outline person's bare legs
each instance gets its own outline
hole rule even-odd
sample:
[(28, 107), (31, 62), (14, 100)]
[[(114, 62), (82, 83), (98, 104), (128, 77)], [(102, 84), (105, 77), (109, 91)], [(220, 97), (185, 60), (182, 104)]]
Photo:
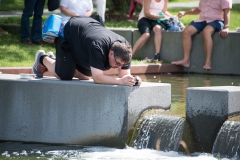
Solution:
[(142, 34), (142, 35), (136, 42), (133, 47), (133, 53), (132, 51), (133, 55), (138, 51), (138, 50), (142, 48), (143, 45), (147, 42), (150, 37), (150, 33), (146, 33)]
[(154, 35), (154, 41), (155, 49), (155, 53), (160, 53), (160, 50), (162, 42), (162, 27), (160, 25), (156, 25), (153, 29)]
[(206, 58), (205, 61), (205, 66), (204, 64), (203, 69), (210, 70), (211, 70), (211, 58), (213, 46), (212, 34), (213, 34), (215, 30), (214, 27), (213, 27), (209, 25), (208, 25), (203, 29), (202, 33), (204, 42), (204, 50)]
[(56, 73), (55, 72), (55, 68), (56, 60), (52, 59), (47, 56), (45, 56), (43, 60), (43, 63), (44, 65), (52, 75), (59, 79), (60, 79)]
[(190, 65), (190, 54), (192, 46), (192, 36), (197, 33), (197, 29), (194, 26), (190, 25), (186, 27), (183, 32), (182, 38), (183, 52), (184, 56), (182, 60), (170, 62), (172, 63), (170, 64), (181, 65), (185, 67), (189, 67)]
[[(45, 56), (43, 60), (43, 63), (44, 65), (52, 75), (59, 79), (60, 79), (57, 74), (56, 75), (55, 68), (56, 60), (52, 59), (47, 56)], [(81, 73), (76, 70), (74, 76), (75, 77), (79, 79), (80, 80), (87, 80), (91, 79), (91, 77), (85, 76), (85, 75)]]

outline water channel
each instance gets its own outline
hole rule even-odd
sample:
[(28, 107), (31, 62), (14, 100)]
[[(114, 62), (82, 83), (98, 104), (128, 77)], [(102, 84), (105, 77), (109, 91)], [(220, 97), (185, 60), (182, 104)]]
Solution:
[[(218, 159), (218, 158), (209, 153), (192, 153), (190, 157), (184, 153), (174, 152), (176, 151), (170, 151), (166, 152), (149, 149), (136, 149), (132, 147), (127, 146), (123, 149), (108, 148), (100, 146), (96, 147), (76, 145), (61, 145), (39, 144), (35, 144), (19, 142), (0, 142), (0, 159), (20, 159), (24, 160), (27, 159), (47, 159), (51, 160), (55, 159), (90, 160), (99, 159), (130, 160), (153, 160), (162, 159), (166, 160), (179, 159), (200, 160), (204, 158), (205, 160)], [(172, 103), (170, 111), (177, 114), (185, 114), (185, 104), (186, 88), (189, 87), (216, 86), (240, 86), (240, 76), (207, 75), (203, 74), (163, 74), (159, 75), (151, 74), (146, 75), (140, 75), (144, 82), (167, 83), (171, 83)], [(223, 158), (226, 160), (228, 158)]]

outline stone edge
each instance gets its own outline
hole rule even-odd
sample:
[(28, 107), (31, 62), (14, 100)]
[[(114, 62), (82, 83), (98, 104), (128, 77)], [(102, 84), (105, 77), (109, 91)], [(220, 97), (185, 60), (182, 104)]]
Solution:
[[(147, 65), (132, 65), (131, 68), (131, 72), (133, 75), (138, 74), (148, 74), (167, 73), (182, 73), (183, 71), (183, 67), (170, 64), (151, 64)], [(23, 73), (28, 74), (32, 74), (32, 68), (30, 67), (0, 67), (0, 74), (1, 72), (4, 74), (19, 74)], [(118, 74), (118, 69), (111, 69), (103, 72), (105, 73), (103, 74), (110, 75), (114, 75)], [(52, 75), (48, 72), (47, 72), (43, 75), (47, 76), (51, 76)]]

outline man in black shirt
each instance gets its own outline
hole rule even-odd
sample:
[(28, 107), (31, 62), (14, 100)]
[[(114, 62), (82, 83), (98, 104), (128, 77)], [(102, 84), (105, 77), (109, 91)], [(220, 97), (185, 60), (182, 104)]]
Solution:
[[(43, 77), (43, 73), (48, 70), (56, 77), (62, 80), (70, 80), (74, 77), (78, 78), (81, 80), (88, 80), (92, 78), (95, 83), (104, 84), (112, 84), (133, 86), (134, 84), (141, 85), (141, 80), (139, 76), (133, 77), (130, 72), (132, 53), (132, 49), (126, 39), (119, 35), (102, 26), (99, 22), (91, 18), (87, 17), (72, 17), (66, 24), (64, 30), (64, 38), (61, 36), (55, 39), (56, 55), (56, 61), (52, 59), (52, 55), (47, 55), (43, 50), (37, 51), (36, 56), (35, 63), (33, 67), (33, 71), (39, 78)], [(104, 75), (103, 71), (111, 68), (118, 68), (118, 78), (110, 76)]]

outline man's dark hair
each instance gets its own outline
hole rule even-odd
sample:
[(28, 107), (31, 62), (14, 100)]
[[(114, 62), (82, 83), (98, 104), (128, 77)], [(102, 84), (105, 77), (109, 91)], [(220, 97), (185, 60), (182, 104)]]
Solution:
[(132, 57), (132, 48), (129, 44), (117, 42), (114, 42), (111, 47), (111, 49), (114, 53), (115, 58), (119, 58), (124, 62), (126, 63), (124, 64), (128, 64), (131, 61)]

